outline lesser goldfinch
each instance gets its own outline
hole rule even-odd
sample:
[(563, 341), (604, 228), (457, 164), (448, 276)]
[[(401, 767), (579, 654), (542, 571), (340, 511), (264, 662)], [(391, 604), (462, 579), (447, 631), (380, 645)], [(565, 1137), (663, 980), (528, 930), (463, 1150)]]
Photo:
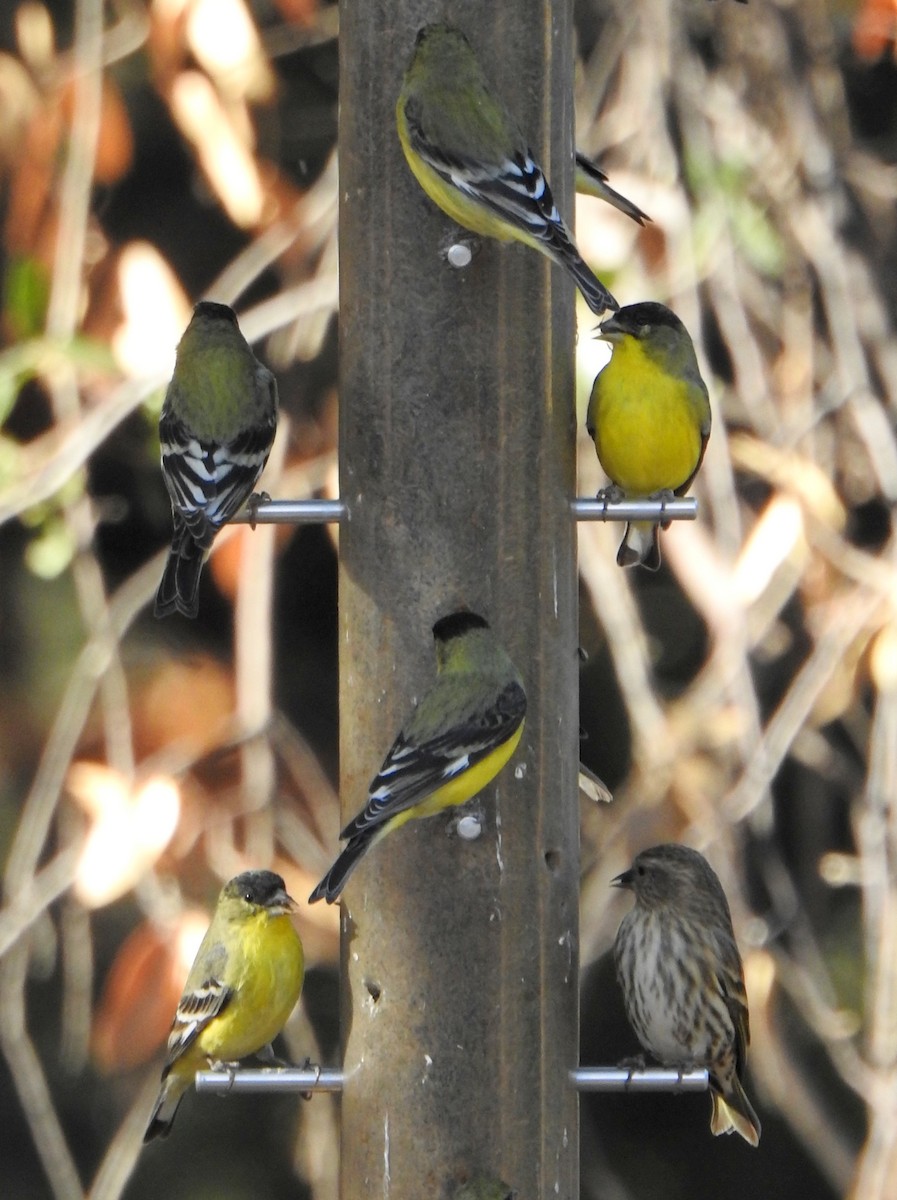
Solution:
[(277, 388), (273, 374), (257, 360), (239, 329), (234, 311), (226, 305), (204, 301), (195, 306), (193, 317), (178, 345), (174, 372), (165, 397), (159, 425), (163, 476), (171, 499), (174, 530), (170, 552), (155, 601), (155, 616), (163, 617), (177, 611), (192, 619), (198, 612), (198, 589), (204, 558), (220, 528), (232, 518), (250, 496), (268, 458), (277, 427)]
[(642, 226), (651, 221), (650, 217), (625, 197), (609, 186), (607, 175), (590, 159), (580, 151), (576, 151), (575, 189), (578, 193), (599, 198), (617, 209)]
[(598, 314), (619, 307), (613, 297), (584, 262), (556, 206), (541, 167), (537, 164), (517, 123), (491, 89), (484, 72), (463, 32), (442, 23), (421, 28), (397, 103), (398, 134), (410, 168), (429, 197), (457, 223), (478, 234), (503, 241), (518, 240), (543, 253), (570, 272), (590, 308)]
[(303, 945), (289, 917), (296, 907), (280, 876), (268, 870), (250, 870), (235, 877), (221, 890), (213, 918), (189, 972), (169, 1036), (161, 1088), (143, 1142), (169, 1134), (180, 1100), (193, 1081), (197, 1071), (213, 1063), (232, 1062), (255, 1053), (267, 1046), (281, 1030), (301, 994), (304, 972)]
[(338, 898), (350, 874), (366, 851), (386, 834), (413, 819), (430, 816), (449, 806), (463, 804), (483, 789), (507, 763), (522, 738), (527, 699), (519, 673), (484, 618), (470, 611), (459, 611), (440, 619), (433, 627), (438, 675), (403, 727), (369, 788), (368, 799), (362, 811), (343, 829), (340, 837), (349, 840), (328, 872), (309, 897), (309, 904), (324, 898), (331, 904)]
[[(707, 388), (701, 376), (692, 340), (680, 319), (662, 303), (646, 302), (624, 307), (599, 325), (599, 338), (612, 343), (612, 356), (594, 380), (587, 416), (587, 428), (594, 441), (600, 463), (614, 486), (602, 494), (613, 498), (667, 498), (685, 494), (701, 465), (711, 429), (711, 412)], [(660, 567), (657, 522), (633, 522), (628, 524), (616, 560), (622, 566), (641, 564), (654, 571)]]
[(751, 1034), (742, 964), (734, 934), (729, 907), (719, 879), (701, 853), (681, 845), (665, 844), (640, 852), (630, 868), (612, 882), (635, 893), (635, 905), (623, 919), (614, 942), (614, 958), (628, 1016), (642, 1046), (665, 1066), (706, 1066), (710, 1075), (712, 1102), (711, 1131), (716, 1135), (735, 1131), (756, 1148), (762, 1127), (741, 1083)]

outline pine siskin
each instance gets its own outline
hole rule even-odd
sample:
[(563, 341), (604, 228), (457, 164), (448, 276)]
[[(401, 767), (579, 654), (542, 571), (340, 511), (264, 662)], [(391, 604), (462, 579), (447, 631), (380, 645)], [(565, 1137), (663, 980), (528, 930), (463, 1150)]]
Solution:
[(192, 619), (198, 612), (198, 588), (204, 558), (220, 528), (234, 516), (250, 496), (266, 463), (276, 433), (277, 391), (274, 375), (257, 360), (239, 329), (234, 311), (224, 304), (202, 301), (195, 306), (193, 317), (178, 346), (175, 369), (166, 393), (160, 420), (161, 461), (163, 476), (171, 499), (174, 530), (170, 553), (155, 601), (155, 616), (163, 617), (177, 611)]
[(630, 868), (612, 882), (635, 893), (635, 905), (623, 919), (613, 945), (616, 969), (629, 1019), (643, 1048), (666, 1066), (708, 1067), (712, 1098), (711, 1130), (715, 1136), (735, 1130), (755, 1148), (758, 1144), (762, 1127), (741, 1083), (750, 1038), (749, 1018), (742, 966), (727, 901), (716, 874), (701, 854), (682, 845), (665, 844), (640, 852)]

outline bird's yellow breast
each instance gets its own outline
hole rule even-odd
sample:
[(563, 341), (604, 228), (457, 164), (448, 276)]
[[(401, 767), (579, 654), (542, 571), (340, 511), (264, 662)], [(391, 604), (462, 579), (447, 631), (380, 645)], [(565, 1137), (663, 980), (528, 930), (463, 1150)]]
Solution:
[(304, 959), (301, 943), (288, 915), (270, 917), (264, 911), (240, 923), (240, 948), (229, 952), (226, 984), (236, 992), (225, 1008), (200, 1034), (195, 1044), (198, 1054), (213, 1060), (232, 1061), (256, 1052), (273, 1040), (288, 1018), (301, 992), (304, 973)]
[(656, 360), (648, 356), (636, 338), (628, 336), (615, 345), (609, 363), (596, 377), (589, 408), (589, 427), (593, 433), (599, 460), (608, 477), (629, 495), (648, 495), (664, 489), (675, 491), (689, 479), (699, 463), (702, 446), (702, 413), (703, 395), (693, 382), (668, 373)]

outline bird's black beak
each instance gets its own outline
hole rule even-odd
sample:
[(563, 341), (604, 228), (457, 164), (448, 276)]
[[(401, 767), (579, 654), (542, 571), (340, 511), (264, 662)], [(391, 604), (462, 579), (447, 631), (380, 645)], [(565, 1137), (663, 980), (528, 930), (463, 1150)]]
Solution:
[(298, 908), (297, 904), (285, 889), (278, 889), (271, 897), (265, 906), (272, 915), (287, 915), (296, 912)]
[(595, 335), (596, 339), (614, 343), (620, 341), (624, 335), (625, 331), (617, 319), (617, 314), (614, 314), (595, 327)]
[(624, 889), (631, 889), (633, 884), (634, 876), (632, 869), (629, 869), (616, 877), (611, 882), (611, 886)]

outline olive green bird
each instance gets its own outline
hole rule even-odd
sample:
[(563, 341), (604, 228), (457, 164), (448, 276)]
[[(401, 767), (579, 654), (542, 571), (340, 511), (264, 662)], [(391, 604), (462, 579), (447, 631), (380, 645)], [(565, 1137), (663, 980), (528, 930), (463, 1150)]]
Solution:
[(178, 345), (174, 373), (168, 386), (159, 423), (162, 474), (170, 497), (174, 530), (170, 551), (155, 602), (154, 614), (161, 618), (177, 611), (190, 618), (198, 616), (199, 586), (203, 563), (217, 533), (249, 499), (267, 461), (276, 431), (277, 389), (273, 374), (257, 360), (240, 330), (232, 308), (204, 300), (195, 306), (193, 317)]
[(517, 240), (543, 253), (570, 273), (591, 309), (598, 315), (619, 305), (584, 261), (554, 201), (547, 180), (517, 123), (495, 92), (464, 33), (443, 23), (421, 28), (396, 106), (398, 134), (407, 162), (424, 191), (455, 222), (474, 233), (504, 241)]
[(339, 835), (348, 842), (328, 872), (309, 897), (309, 904), (324, 899), (333, 904), (363, 855), (382, 838), (411, 820), (431, 816), (450, 806), (463, 804), (481, 791), (507, 763), (522, 737), (527, 701), (519, 672), (483, 617), (463, 609), (440, 619), (433, 627), (437, 666), (436, 678), (406, 722), (369, 787), (366, 805)]

